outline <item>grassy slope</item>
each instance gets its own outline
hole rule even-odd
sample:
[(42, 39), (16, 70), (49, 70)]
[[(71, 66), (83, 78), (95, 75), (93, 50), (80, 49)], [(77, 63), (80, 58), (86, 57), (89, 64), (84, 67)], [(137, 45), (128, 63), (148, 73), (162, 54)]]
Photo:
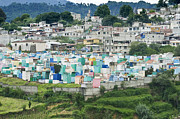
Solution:
[(18, 112), (23, 110), (22, 107), (24, 105), (26, 105), (26, 109), (29, 109), (27, 110), (31, 109), (36, 106), (41, 105), (44, 103), (32, 102), (31, 103), (31, 108), (28, 107), (28, 105), (29, 101), (27, 100), (17, 99), (5, 97), (0, 96), (0, 101), (2, 104), (2, 106), (0, 106), (0, 114), (5, 114), (11, 112)]
[(42, 84), (35, 82), (30, 82), (22, 80), (23, 79), (14, 78), (0, 77), (0, 82), (5, 83), (3, 84), (13, 85), (20, 86), (24, 85), (33, 86), (38, 86), (38, 90), (39, 92), (43, 92), (47, 90), (47, 88), (53, 87), (68, 88), (73, 88), (80, 87), (80, 85), (76, 84)]

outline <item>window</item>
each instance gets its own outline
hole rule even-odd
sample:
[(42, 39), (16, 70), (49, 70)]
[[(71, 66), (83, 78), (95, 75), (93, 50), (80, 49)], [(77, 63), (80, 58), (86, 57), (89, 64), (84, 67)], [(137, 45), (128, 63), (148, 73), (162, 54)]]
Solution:
[(116, 48), (117, 50), (117, 45)]
[(106, 34), (106, 32), (103, 32), (103, 34)]
[(175, 45), (175, 43), (172, 44)]
[(28, 43), (26, 43), (26, 46), (28, 46)]
[(124, 46), (124, 49), (127, 49), (127, 46)]
[(14, 45), (17, 46), (17, 44)]
[(100, 34), (100, 32), (97, 33)]

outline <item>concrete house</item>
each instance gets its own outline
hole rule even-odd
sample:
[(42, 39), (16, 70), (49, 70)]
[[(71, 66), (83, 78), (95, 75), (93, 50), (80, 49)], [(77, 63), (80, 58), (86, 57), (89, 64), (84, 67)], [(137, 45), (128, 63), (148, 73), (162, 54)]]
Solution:
[(37, 40), (26, 40), (22, 41), (15, 41), (11, 43), (12, 47), (12, 50), (16, 50), (27, 51), (31, 51), (38, 52), (45, 51), (46, 47), (46, 42), (45, 41)]

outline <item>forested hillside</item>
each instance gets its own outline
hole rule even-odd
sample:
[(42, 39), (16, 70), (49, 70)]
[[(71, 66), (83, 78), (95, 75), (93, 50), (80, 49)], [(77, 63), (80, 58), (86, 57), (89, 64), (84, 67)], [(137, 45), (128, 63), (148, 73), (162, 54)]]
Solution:
[[(19, 3), (13, 3), (8, 6), (0, 6), (6, 14), (7, 16), (7, 21), (10, 21), (17, 17), (23, 15), (21, 14), (27, 13), (31, 15), (31, 17), (35, 17), (40, 14), (42, 13), (49, 12), (59, 12), (59, 13), (64, 11), (68, 11), (78, 13), (82, 15), (82, 18), (84, 18), (88, 12), (88, 10), (91, 10), (91, 14), (93, 15), (97, 7), (97, 5), (93, 4), (77, 4), (70, 2), (68, 2), (64, 5), (59, 4), (53, 5), (52, 5), (45, 3), (27, 3), (23, 4)], [(152, 4), (141, 1), (137, 3), (127, 2), (118, 2), (108, 1), (110, 2), (106, 3), (109, 7), (112, 15), (116, 15), (119, 14), (119, 10), (121, 6), (122, 6), (125, 4), (130, 5), (134, 10), (140, 8), (154, 8), (155, 6), (155, 4)]]

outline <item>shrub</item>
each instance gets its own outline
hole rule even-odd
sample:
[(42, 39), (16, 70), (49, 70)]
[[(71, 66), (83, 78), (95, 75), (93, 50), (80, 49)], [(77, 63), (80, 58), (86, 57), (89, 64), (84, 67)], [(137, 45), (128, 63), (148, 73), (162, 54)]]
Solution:
[(152, 102), (152, 96), (148, 94), (145, 94), (136, 96), (120, 97), (115, 97), (101, 98), (98, 100), (97, 100), (96, 104), (109, 105), (111, 105), (115, 107), (124, 108), (130, 108), (132, 109), (136, 107), (138, 103), (139, 104), (141, 102), (146, 103), (144, 104), (148, 104)]
[(107, 92), (105, 95), (104, 93), (104, 97), (119, 97), (132, 96), (146, 94), (150, 94), (150, 90), (146, 88), (132, 88), (134, 89), (130, 89), (115, 91)]
[(113, 90), (116, 91), (118, 90), (118, 85), (114, 85), (114, 86)]
[(153, 105), (151, 107), (152, 110), (156, 113), (160, 113), (164, 111), (167, 111), (172, 109), (172, 105), (168, 103), (164, 102), (157, 102), (153, 103)]
[(106, 90), (104, 86), (100, 86), (100, 94), (103, 95), (104, 95), (105, 90)]
[(124, 118), (122, 117), (126, 118), (131, 117), (132, 119), (134, 112), (135, 114), (135, 111), (130, 109), (124, 108), (118, 108), (111, 106), (103, 106), (99, 105), (99, 106), (90, 105), (86, 105), (84, 110), (85, 110), (86, 115), (90, 118), (97, 119), (110, 119), (114, 117), (115, 114), (116, 116), (116, 117), (120, 118), (120, 117)]
[(22, 107), (24, 112), (26, 109), (26, 105), (23, 105)]
[(150, 110), (147, 106), (143, 104), (139, 104), (136, 108), (136, 112), (139, 118), (140, 119), (154, 119), (153, 114), (152, 110), (151, 112)]
[(76, 110), (74, 110), (72, 114), (73, 118), (74, 119), (84, 119), (85, 115), (82, 111)]

